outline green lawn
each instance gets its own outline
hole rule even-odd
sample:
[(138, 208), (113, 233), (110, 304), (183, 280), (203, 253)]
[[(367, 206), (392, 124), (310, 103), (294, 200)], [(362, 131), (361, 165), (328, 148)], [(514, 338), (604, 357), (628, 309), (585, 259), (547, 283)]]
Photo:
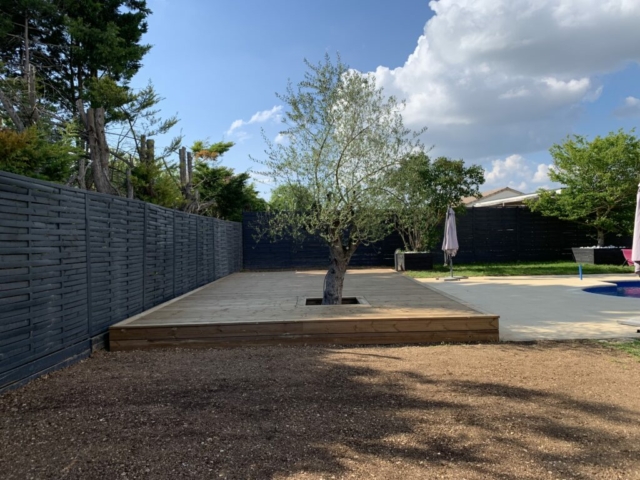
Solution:
[[(574, 262), (526, 262), (508, 263), (456, 265), (454, 260), (454, 275), (461, 276), (510, 276), (543, 275), (578, 275), (578, 265)], [(621, 274), (633, 272), (633, 267), (608, 265), (583, 265), (583, 274)], [(435, 265), (433, 270), (427, 271), (409, 271), (404, 273), (415, 278), (429, 278), (442, 277), (449, 274), (449, 269), (440, 263)]]

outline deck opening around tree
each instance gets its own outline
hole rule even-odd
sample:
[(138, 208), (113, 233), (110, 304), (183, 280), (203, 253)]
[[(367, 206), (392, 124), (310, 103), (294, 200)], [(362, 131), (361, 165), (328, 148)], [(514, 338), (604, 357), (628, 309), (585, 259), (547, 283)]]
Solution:
[[(369, 302), (363, 297), (343, 297), (341, 305), (348, 305), (353, 306), (355, 305), (370, 306)], [(303, 297), (299, 299), (298, 306), (322, 306), (322, 297)]]

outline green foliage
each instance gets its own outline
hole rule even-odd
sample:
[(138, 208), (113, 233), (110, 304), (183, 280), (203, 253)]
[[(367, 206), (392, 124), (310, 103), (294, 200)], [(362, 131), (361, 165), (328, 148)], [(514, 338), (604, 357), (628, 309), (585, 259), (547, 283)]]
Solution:
[(151, 13), (144, 0), (65, 0), (59, 3), (59, 12), (63, 15), (62, 20), (69, 35), (69, 47), (73, 65), (85, 69), (86, 77), (95, 76), (95, 72), (106, 72), (116, 80), (132, 78), (141, 66), (140, 61), (151, 47), (140, 43), (142, 35), (147, 32), (146, 17)]
[(73, 109), (73, 100), (77, 94), (85, 98), (91, 99), (94, 107), (103, 106), (108, 110), (120, 105), (121, 97), (112, 88), (108, 96), (96, 90), (102, 86), (94, 80), (109, 77), (122, 90), (126, 90), (126, 84), (140, 68), (142, 59), (151, 47), (140, 43), (142, 35), (147, 32), (146, 18), (150, 13), (145, 1), (131, 0), (111, 0), (107, 1), (91, 0), (66, 0), (61, 2), (55, 19), (57, 30), (63, 34), (56, 37), (58, 41), (54, 52), (64, 59), (64, 65), (55, 65), (66, 71), (75, 72), (75, 85), (71, 82), (69, 76), (61, 76), (58, 67), (47, 75), (47, 82), (58, 86), (58, 91), (66, 93), (61, 100)]
[[(88, 133), (79, 119), (79, 109), (105, 107), (107, 124), (120, 123), (130, 128), (119, 136), (112, 136), (115, 129), (107, 128), (114, 160), (109, 164), (111, 181), (117, 188), (125, 174), (120, 164), (124, 163), (131, 169), (135, 163), (132, 149), (122, 152), (126, 138), (133, 139), (142, 132), (134, 131), (135, 123), (127, 113), (136, 109), (148, 109), (157, 102), (152, 89), (134, 95), (128, 87), (128, 82), (141, 66), (141, 60), (150, 47), (141, 43), (142, 36), (147, 30), (146, 17), (151, 13), (143, 0), (0, 0), (0, 61), (3, 67), (0, 77), (0, 89), (4, 95), (0, 104), (0, 120), (18, 131), (35, 124), (40, 131), (43, 123), (53, 130), (58, 129), (68, 121), (81, 126), (76, 133), (75, 144), (86, 146)], [(8, 170), (32, 171), (37, 173), (38, 169), (25, 168), (23, 164), (5, 165)], [(77, 178), (80, 185), (84, 185), (86, 170), (79, 168)], [(49, 136), (53, 149), (57, 140)], [(76, 104), (79, 99), (84, 100), (84, 105)], [(38, 158), (33, 158), (30, 163), (38, 163)], [(136, 112), (137, 117), (144, 116), (141, 112)], [(148, 112), (146, 118), (151, 120)]]
[(51, 33), (63, 24), (56, 3), (49, 0), (0, 0), (0, 61), (13, 69), (20, 70), (20, 65), (23, 58), (23, 40), (25, 21), (29, 24), (31, 37), (36, 37), (42, 41), (32, 41), (31, 50), (31, 55), (32, 62), (38, 65), (45, 61), (52, 53), (47, 47), (52, 37)]
[(158, 160), (151, 162), (142, 162), (138, 161), (133, 169), (131, 169), (131, 179), (133, 186), (135, 198), (169, 208), (177, 208), (181, 203), (182, 197), (179, 187), (170, 174)]
[[(169, 165), (168, 160), (179, 149), (183, 139), (181, 135), (174, 138), (157, 153), (154, 141), (148, 148), (147, 144), (153, 137), (167, 134), (178, 122), (176, 115), (165, 119), (161, 118), (157, 106), (163, 99), (157, 93), (150, 82), (146, 87), (131, 96), (131, 101), (112, 112), (111, 119), (121, 121), (122, 128), (119, 134), (111, 134), (111, 154), (121, 162), (127, 163), (122, 168), (131, 167), (136, 198), (140, 198), (160, 205), (174, 207), (180, 204), (181, 193), (174, 166)], [(113, 162), (115, 167), (119, 162)]]
[(290, 185), (282, 184), (272, 190), (269, 205), (270, 210), (277, 211), (307, 211), (311, 209), (313, 205), (313, 198), (308, 190), (304, 186), (292, 184)]
[(267, 140), (267, 160), (258, 160), (266, 169), (264, 175), (273, 179), (276, 186), (284, 186), (291, 193), (306, 191), (305, 204), (311, 204), (313, 208), (292, 210), (278, 209), (265, 218), (259, 229), (262, 234), (274, 238), (289, 234), (295, 236), (316, 235), (324, 239), (330, 247), (332, 258), (339, 260), (340, 268), (345, 268), (357, 247), (384, 238), (390, 227), (380, 209), (387, 201), (386, 179), (388, 175), (410, 151), (422, 148), (417, 139), (419, 132), (415, 134), (404, 127), (400, 113), (401, 105), (392, 97), (387, 97), (377, 88), (373, 76), (352, 71), (338, 59), (335, 65), (327, 55), (324, 61), (316, 65), (306, 62), (308, 70), (303, 81), (296, 86), (289, 84), (286, 93), (277, 97), (289, 107), (283, 119), (286, 130), (280, 132), (290, 140), (285, 144), (274, 144)]
[(131, 93), (128, 89), (120, 85), (112, 78), (107, 76), (99, 78), (89, 78), (86, 82), (86, 92), (85, 97), (90, 103), (92, 107), (109, 106), (108, 112), (111, 119), (118, 119), (118, 113), (116, 109), (130, 104), (136, 100), (136, 96)]
[(449, 206), (464, 212), (462, 205), (462, 197), (480, 196), (479, 188), (484, 182), (484, 171), (480, 165), (465, 166), (464, 160), (452, 160), (445, 157), (440, 157), (432, 161), (424, 152), (410, 154), (402, 160), (400, 165), (389, 177), (388, 186), (392, 194), (389, 199), (389, 208), (394, 214), (396, 229), (402, 237), (406, 251), (426, 251), (433, 247), (440, 234), (440, 228)]
[(561, 193), (546, 191), (540, 191), (539, 199), (529, 203), (530, 208), (543, 214), (581, 223), (597, 230), (598, 244), (603, 246), (605, 233), (627, 234), (632, 231), (636, 194), (640, 177), (640, 141), (633, 132), (627, 133), (621, 130), (604, 137), (597, 136), (592, 142), (581, 136), (574, 136), (566, 139), (562, 144), (554, 145), (550, 150), (555, 163), (549, 173), (550, 179), (565, 186)]
[(191, 149), (196, 159), (213, 160), (217, 159), (233, 147), (236, 143), (232, 142), (221, 142), (210, 144), (206, 141), (198, 140), (192, 145)]
[(58, 134), (56, 139), (52, 138), (52, 133), (34, 126), (27, 129), (20, 133), (9, 129), (0, 129), (0, 170), (49, 181), (60, 182), (66, 182), (70, 178), (73, 165), (81, 153), (74, 147), (71, 139), (73, 134), (71, 129)]
[[(151, 47), (141, 43), (142, 36), (147, 30), (146, 18), (151, 13), (144, 0), (59, 0), (54, 2), (45, 0), (0, 0), (0, 10), (3, 20), (0, 24), (0, 60), (10, 69), (10, 76), (17, 77), (23, 75), (24, 39), (25, 22), (29, 26), (30, 48), (30, 59), (40, 77), (41, 93), (64, 113), (71, 115), (75, 113), (75, 101), (79, 98), (90, 99), (93, 106), (103, 106), (108, 110), (122, 104), (122, 97), (128, 93), (126, 84), (140, 68), (142, 59)], [(105, 79), (110, 79), (112, 83), (108, 86)]]
[(246, 173), (234, 174), (233, 169), (223, 166), (212, 166), (205, 162), (197, 162), (194, 168), (194, 180), (201, 202), (207, 206), (198, 213), (234, 221), (242, 221), (242, 211), (264, 211), (267, 203), (259, 197), (254, 185), (249, 183), (250, 175)]

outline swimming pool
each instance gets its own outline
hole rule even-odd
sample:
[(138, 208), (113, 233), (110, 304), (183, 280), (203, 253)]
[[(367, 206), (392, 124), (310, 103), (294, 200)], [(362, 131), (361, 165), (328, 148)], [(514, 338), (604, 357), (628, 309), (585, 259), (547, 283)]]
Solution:
[(612, 296), (628, 297), (635, 298), (640, 298), (640, 281), (621, 281), (619, 282), (612, 282), (612, 286), (602, 286), (585, 288), (584, 291), (589, 293), (593, 293)]

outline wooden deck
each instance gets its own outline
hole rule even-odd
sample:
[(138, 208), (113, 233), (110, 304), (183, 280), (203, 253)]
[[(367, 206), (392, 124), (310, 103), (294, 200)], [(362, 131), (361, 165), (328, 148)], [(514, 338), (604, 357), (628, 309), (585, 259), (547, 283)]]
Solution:
[(344, 296), (363, 297), (370, 305), (302, 306), (299, 299), (321, 295), (325, 272), (295, 272), (237, 273), (212, 283), (179, 298), (110, 327), (110, 349), (125, 350), (174, 347), (223, 347), (274, 344), (378, 344), (498, 341), (498, 316), (480, 312), (454, 299), (390, 270), (356, 270), (349, 272), (345, 281)]

